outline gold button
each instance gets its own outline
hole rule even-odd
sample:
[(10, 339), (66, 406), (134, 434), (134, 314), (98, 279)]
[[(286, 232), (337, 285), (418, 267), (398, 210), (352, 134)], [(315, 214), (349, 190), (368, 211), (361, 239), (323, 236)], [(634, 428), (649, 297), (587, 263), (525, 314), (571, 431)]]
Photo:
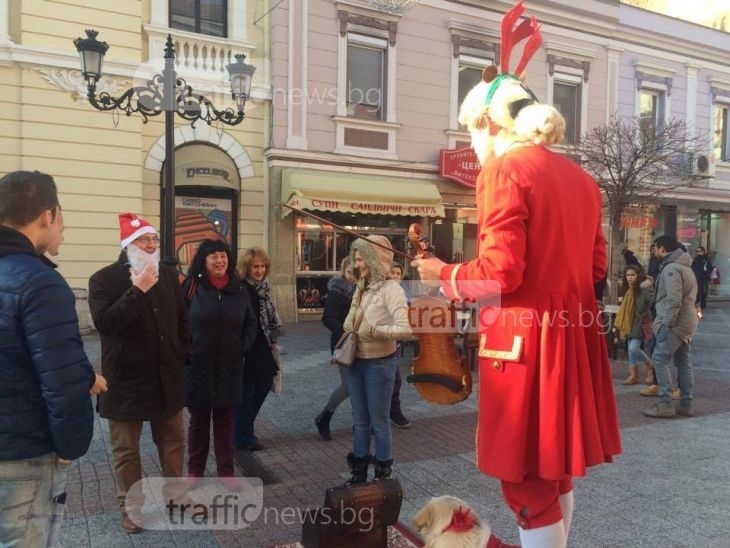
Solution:
[(501, 366), (500, 362), (495, 360), (492, 364), (493, 369), (499, 369)]

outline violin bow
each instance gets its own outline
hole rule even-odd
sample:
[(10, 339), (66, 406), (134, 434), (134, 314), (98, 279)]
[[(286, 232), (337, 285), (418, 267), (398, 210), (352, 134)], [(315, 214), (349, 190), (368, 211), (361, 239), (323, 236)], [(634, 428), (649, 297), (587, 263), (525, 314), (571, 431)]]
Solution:
[(353, 231), (330, 221), (310, 212), (295, 207), (283, 202), (279, 202), (280, 205), (300, 214), (310, 217), (323, 223), (332, 226), (338, 230), (359, 239), (364, 239), (373, 245), (394, 253), (410, 262), (416, 259), (416, 257), (411, 256), (394, 248), (389, 247), (371, 240), (366, 236)]

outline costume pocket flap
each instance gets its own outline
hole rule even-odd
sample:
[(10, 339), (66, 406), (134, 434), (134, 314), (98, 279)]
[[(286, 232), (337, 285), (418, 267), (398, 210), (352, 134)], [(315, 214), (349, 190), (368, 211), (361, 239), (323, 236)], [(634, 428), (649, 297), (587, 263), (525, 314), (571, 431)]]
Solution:
[(512, 344), (510, 349), (500, 348), (493, 348), (499, 344), (494, 343), (488, 346), (487, 341), (487, 336), (483, 333), (480, 337), (478, 356), (481, 358), (489, 358), (497, 360), (501, 360), (511, 362), (519, 362), (521, 357), (524, 344), (524, 337), (516, 335), (512, 337)]

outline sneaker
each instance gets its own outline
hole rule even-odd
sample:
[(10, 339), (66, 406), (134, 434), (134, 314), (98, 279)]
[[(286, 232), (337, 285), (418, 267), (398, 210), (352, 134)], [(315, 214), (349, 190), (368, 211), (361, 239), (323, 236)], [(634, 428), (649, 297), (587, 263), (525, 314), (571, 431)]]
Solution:
[(405, 417), (401, 411), (394, 411), (390, 413), (390, 420), (393, 425), (399, 428), (408, 428), (412, 423)]
[(691, 406), (683, 406), (679, 405), (676, 409), (676, 413), (684, 416), (691, 417), (695, 416)]
[(653, 406), (644, 410), (643, 413), (645, 416), (653, 418), (673, 418), (676, 414), (675, 407), (672, 401), (667, 402), (663, 402), (659, 401)]
[(672, 399), (675, 400), (680, 400), (681, 398), (681, 392), (679, 387), (675, 387), (672, 392)]
[(265, 449), (264, 447), (258, 440), (254, 440), (250, 445), (246, 447), (247, 450), (252, 451), (260, 451)]
[(202, 477), (188, 474), (187, 479), (188, 489), (194, 489), (199, 486), (202, 480)]
[(657, 397), (658, 395), (659, 390), (658, 389), (658, 385), (654, 384), (651, 384), (641, 389), (639, 393), (643, 396), (652, 397)]

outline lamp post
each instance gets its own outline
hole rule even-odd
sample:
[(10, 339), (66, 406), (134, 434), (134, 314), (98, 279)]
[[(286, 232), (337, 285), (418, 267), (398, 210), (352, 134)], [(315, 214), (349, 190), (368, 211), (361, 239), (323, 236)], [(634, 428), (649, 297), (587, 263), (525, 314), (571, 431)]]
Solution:
[(101, 77), (103, 59), (109, 45), (96, 39), (98, 33), (94, 30), (86, 30), (87, 38), (77, 38), (74, 42), (80, 57), (82, 74), (87, 84), (89, 103), (98, 110), (123, 112), (128, 116), (138, 112), (146, 123), (149, 117), (165, 113), (165, 162), (163, 183), (161, 215), (162, 223), (162, 253), (166, 260), (178, 264), (174, 245), (175, 217), (174, 147), (174, 113), (191, 123), (192, 127), (200, 119), (210, 125), (216, 121), (232, 126), (242, 123), (245, 116), (244, 107), (250, 93), (251, 83), (255, 67), (245, 63), (245, 55), (237, 54), (233, 63), (227, 65), (233, 98), (236, 102), (236, 112), (231, 108), (218, 110), (206, 96), (195, 94), (186, 81), (176, 75), (174, 67), (175, 53), (171, 35), (167, 36), (164, 55), (165, 65), (161, 74), (156, 74), (142, 86), (131, 87), (116, 99), (106, 92), (96, 93), (96, 84)]

